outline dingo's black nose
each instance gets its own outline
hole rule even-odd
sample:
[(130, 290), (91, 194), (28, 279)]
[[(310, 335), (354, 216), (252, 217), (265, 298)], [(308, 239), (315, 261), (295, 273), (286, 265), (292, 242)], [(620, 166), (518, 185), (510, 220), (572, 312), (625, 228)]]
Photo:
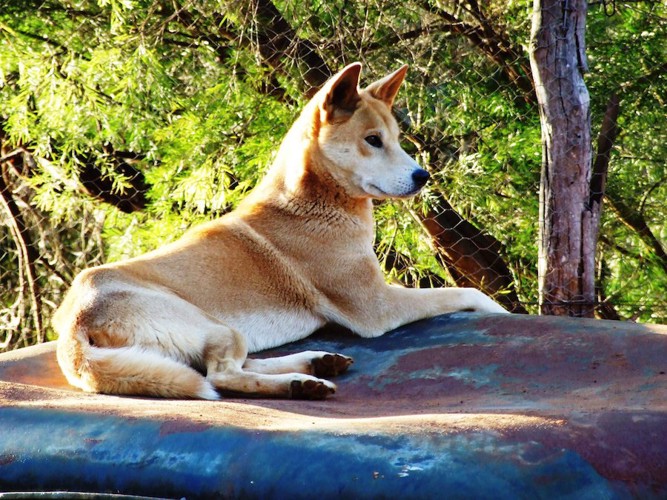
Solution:
[(424, 185), (428, 180), (430, 178), (430, 174), (425, 170), (420, 168), (413, 171), (412, 176), (413, 181), (416, 185), (420, 187)]

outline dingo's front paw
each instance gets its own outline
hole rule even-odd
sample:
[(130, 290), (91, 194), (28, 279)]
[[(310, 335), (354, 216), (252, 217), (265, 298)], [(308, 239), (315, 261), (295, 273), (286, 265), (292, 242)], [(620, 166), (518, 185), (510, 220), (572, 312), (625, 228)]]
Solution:
[(323, 400), (331, 394), (335, 393), (336, 387), (333, 383), (323, 380), (310, 379), (306, 380), (295, 380), (291, 382), (289, 392), (289, 399)]
[(346, 371), (354, 362), (352, 358), (339, 354), (328, 354), (328, 353), (323, 356), (315, 358), (311, 361), (314, 373), (317, 377), (329, 377), (336, 376)]

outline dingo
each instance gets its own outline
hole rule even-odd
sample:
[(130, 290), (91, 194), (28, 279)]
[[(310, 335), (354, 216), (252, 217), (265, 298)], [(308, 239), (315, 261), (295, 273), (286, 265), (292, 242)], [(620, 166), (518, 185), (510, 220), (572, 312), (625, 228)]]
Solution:
[(335, 391), (335, 384), (322, 379), (345, 371), (353, 361), (344, 355), (312, 351), (264, 360), (247, 358), (247, 354), (302, 339), (329, 321), (345, 326), (363, 337), (375, 337), (404, 324), (442, 313), (463, 310), (507, 312), (487, 296), (474, 289), (408, 289), (387, 284), (373, 250), (374, 230), (371, 199), (404, 198), (418, 193), (430, 176), (399, 146), (399, 128), (391, 113), (392, 104), (405, 75), (407, 65), (363, 89), (357, 88), (361, 65), (354, 62), (332, 77), (307, 105), (286, 136), (266, 177), (234, 212), (189, 231), (182, 239), (137, 258), (86, 270), (78, 275), (53, 321), (59, 336), (57, 359), (69, 382), (83, 390), (106, 393), (213, 399), (229, 393), (278, 397), (320, 399)]

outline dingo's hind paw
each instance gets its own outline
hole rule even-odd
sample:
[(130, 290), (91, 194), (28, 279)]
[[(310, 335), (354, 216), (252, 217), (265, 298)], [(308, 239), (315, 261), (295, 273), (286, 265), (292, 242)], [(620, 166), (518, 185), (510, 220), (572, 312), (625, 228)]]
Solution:
[(289, 398), (293, 399), (322, 400), (331, 394), (335, 393), (336, 387), (335, 385), (327, 381), (321, 380), (295, 380), (290, 383)]
[(315, 376), (320, 377), (329, 377), (336, 376), (348, 370), (348, 369), (354, 362), (352, 358), (338, 354), (325, 354), (324, 356), (312, 359), (312, 364)]

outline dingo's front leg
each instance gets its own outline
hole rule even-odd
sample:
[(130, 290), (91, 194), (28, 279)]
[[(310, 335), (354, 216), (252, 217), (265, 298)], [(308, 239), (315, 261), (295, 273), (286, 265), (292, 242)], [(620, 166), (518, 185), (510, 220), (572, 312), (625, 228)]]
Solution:
[(350, 323), (348, 326), (363, 337), (375, 337), (402, 325), (441, 314), (459, 311), (468, 311), (510, 314), (504, 308), (480, 291), (472, 288), (449, 288), (413, 289), (387, 285), (379, 295), (368, 306), (368, 310)]

